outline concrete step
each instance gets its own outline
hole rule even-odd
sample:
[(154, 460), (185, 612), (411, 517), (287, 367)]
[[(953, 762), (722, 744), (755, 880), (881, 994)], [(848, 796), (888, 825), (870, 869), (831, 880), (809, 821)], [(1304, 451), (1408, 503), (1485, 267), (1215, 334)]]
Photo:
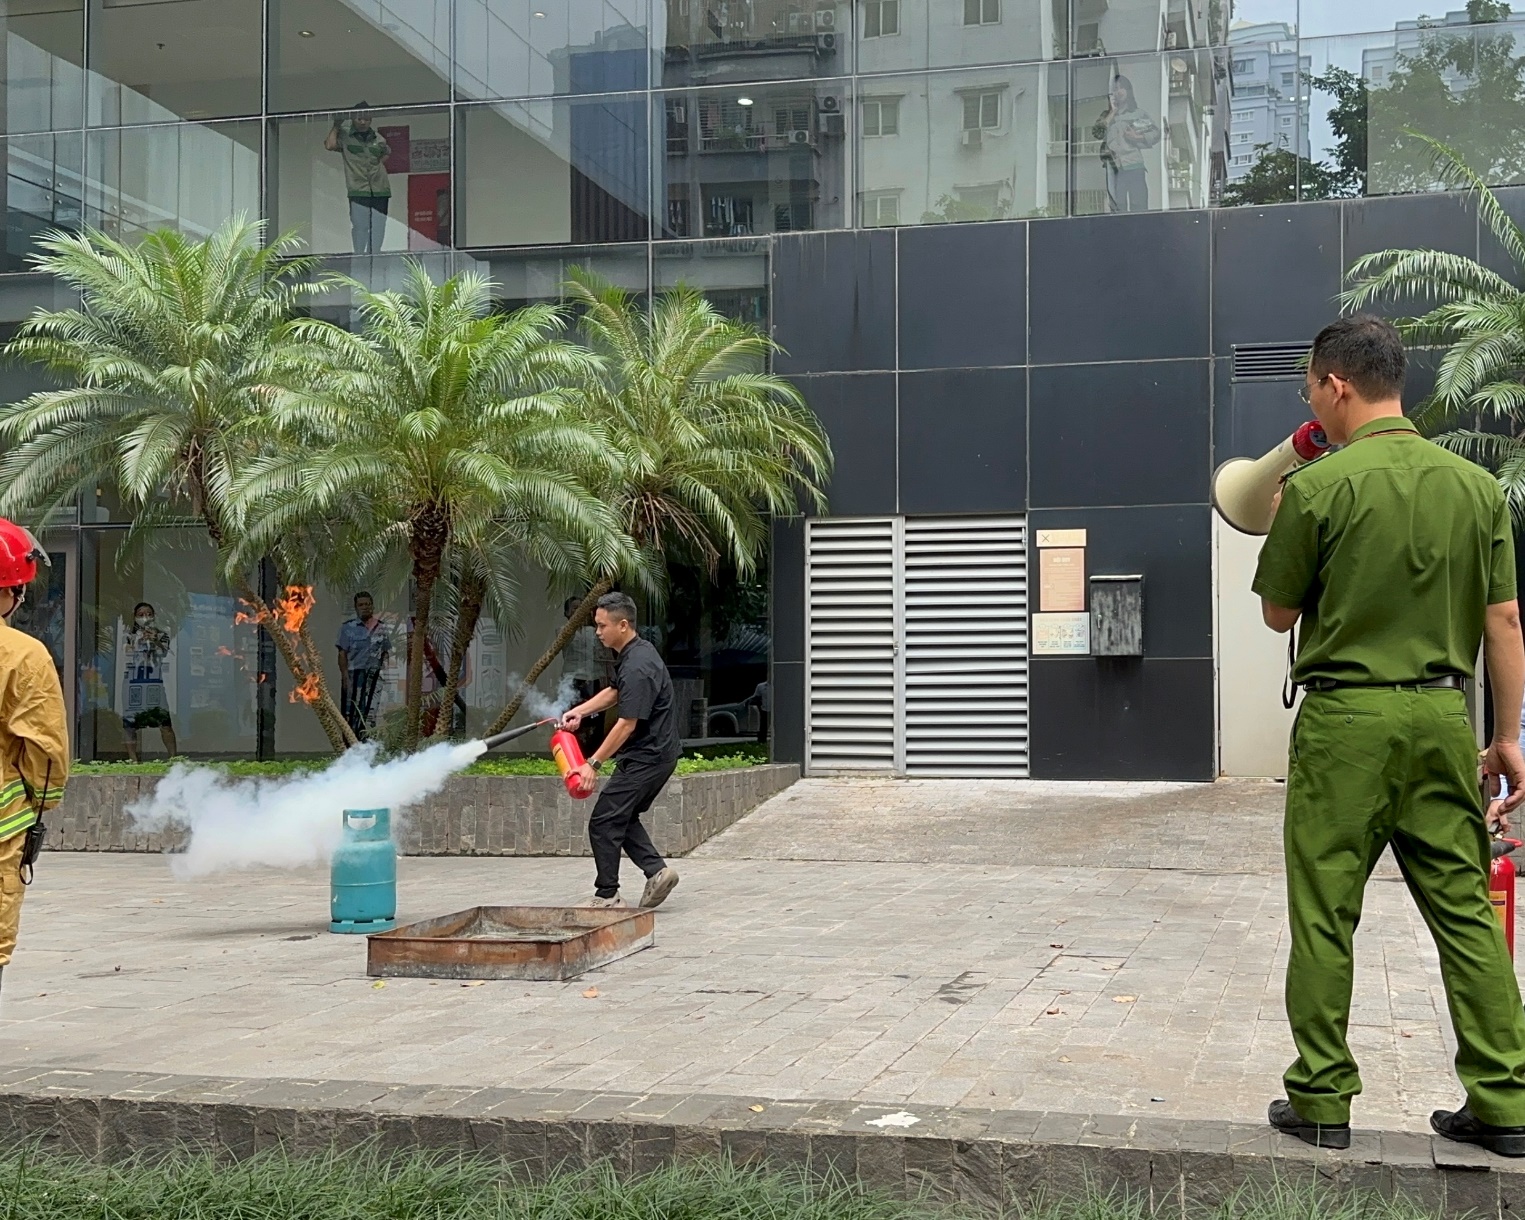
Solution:
[(1179, 1216), (1215, 1205), (1242, 1187), (1315, 1183), (1331, 1191), (1364, 1190), (1474, 1217), (1525, 1217), (1525, 1163), (1411, 1132), (1357, 1131), (1349, 1152), (1321, 1151), (1257, 1125), (1137, 1117), (714, 1096), (442, 1087), (334, 1080), (240, 1079), (104, 1071), (13, 1069), (0, 1071), (0, 1141), (37, 1140), (51, 1150), (107, 1160), (189, 1144), (242, 1155), (281, 1146), (299, 1154), (376, 1140), (383, 1150), (436, 1149), (471, 1151), (504, 1159), (530, 1178), (608, 1160), (621, 1173), (640, 1173), (670, 1160), (728, 1154), (737, 1162), (838, 1170), (898, 1195), (920, 1194), (994, 1213), (1004, 1200), (1119, 1188), (1148, 1197), (1158, 1215)]

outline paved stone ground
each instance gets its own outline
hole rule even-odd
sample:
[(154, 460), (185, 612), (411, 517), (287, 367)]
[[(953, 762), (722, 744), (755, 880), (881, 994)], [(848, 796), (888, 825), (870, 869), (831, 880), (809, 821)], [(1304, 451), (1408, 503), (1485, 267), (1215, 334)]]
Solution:
[[(19, 958), (5, 971), (0, 1053), (29, 1065), (243, 1077), (276, 1076), (470, 1086), (696, 1093), (1259, 1121), (1291, 1052), (1280, 999), (1285, 946), (1282, 880), (1274, 871), (1280, 788), (1272, 784), (1204, 787), (818, 782), (794, 788), (683, 862), (684, 883), (657, 916), (658, 946), (570, 984), (388, 982), (380, 989), (364, 976), (364, 941), (326, 934), (326, 875), (258, 873), (183, 884), (157, 856), (47, 854), (27, 903)], [(1381, 876), (1369, 888), (1351, 1033), (1367, 1078), (1358, 1124), (1420, 1131), (1430, 1108), (1457, 1100), (1435, 953), (1400, 882)], [(580, 860), (406, 858), (400, 862), (402, 918), (415, 919), (482, 903), (558, 903), (587, 894), (589, 863)]]

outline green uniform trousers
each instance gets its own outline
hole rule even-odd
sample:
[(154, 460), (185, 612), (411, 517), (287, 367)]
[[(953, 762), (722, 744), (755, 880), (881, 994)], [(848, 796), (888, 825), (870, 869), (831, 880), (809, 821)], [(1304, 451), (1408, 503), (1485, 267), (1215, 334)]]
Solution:
[(1303, 1120), (1321, 1123), (1346, 1123), (1362, 1082), (1346, 1040), (1353, 981), (1352, 939), (1360, 918), (1365, 885), (1384, 848), (1389, 844), (1437, 947), (1458, 1049), (1455, 1065), (1473, 1114), (1488, 1124), (1525, 1126), (1525, 1013), (1498, 917), (1487, 893), (1488, 844), (1478, 780), (1477, 751), (1462, 692), (1440, 688), (1401, 687), (1309, 692), (1302, 705), (1291, 738), (1284, 833), (1291, 945), (1286, 978), (1286, 1009), (1299, 1056), (1283, 1077), (1289, 1099)]

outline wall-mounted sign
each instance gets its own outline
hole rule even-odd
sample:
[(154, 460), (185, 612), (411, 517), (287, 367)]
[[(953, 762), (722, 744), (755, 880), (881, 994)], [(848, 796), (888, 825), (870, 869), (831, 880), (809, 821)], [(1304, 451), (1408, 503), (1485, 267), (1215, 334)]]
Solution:
[(1037, 548), (1084, 548), (1087, 544), (1087, 529), (1061, 529), (1059, 530), (1038, 530), (1036, 534)]
[(1082, 548), (1042, 549), (1039, 554), (1039, 610), (1043, 612), (1077, 612), (1086, 610), (1086, 551)]
[(1032, 616), (1032, 638), (1030, 652), (1035, 656), (1090, 655), (1090, 614), (1082, 613), (1037, 613)]

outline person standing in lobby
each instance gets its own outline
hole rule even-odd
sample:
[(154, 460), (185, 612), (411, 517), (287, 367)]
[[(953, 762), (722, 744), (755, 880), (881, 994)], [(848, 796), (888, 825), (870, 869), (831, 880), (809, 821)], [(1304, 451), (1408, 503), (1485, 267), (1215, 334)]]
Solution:
[(366, 102), (362, 100), (350, 116), (336, 116), (324, 143), (325, 150), (340, 154), (344, 168), (349, 203), (354, 254), (381, 253), (392, 191), (385, 163), (391, 152), (385, 139), (374, 129)]

